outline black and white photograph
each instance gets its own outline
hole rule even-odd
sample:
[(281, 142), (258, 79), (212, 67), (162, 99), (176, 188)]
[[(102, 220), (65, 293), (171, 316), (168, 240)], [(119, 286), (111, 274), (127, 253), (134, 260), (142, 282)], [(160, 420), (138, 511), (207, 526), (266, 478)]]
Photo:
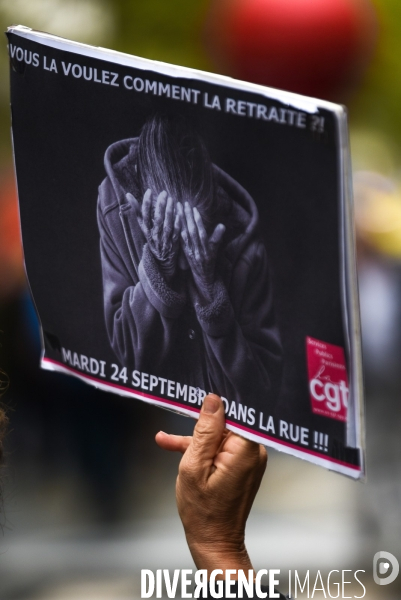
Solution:
[(359, 341), (351, 214), (346, 178), (347, 152), (346, 113), (341, 106), (263, 87), (82, 45), (17, 26), (8, 32), (11, 73), (12, 128), (26, 271), (42, 330), (42, 368), (72, 374), (97, 387), (128, 397), (126, 402), (142, 400), (197, 418), (205, 395), (211, 392), (223, 397), (227, 427), (243, 436), (358, 479), (364, 476), (361, 405)]
[(106, 326), (111, 346), (121, 364), (131, 372), (136, 369), (199, 388), (205, 393), (212, 391), (240, 404), (247, 395), (252, 395), (254, 406), (261, 409), (274, 405), (280, 390), (282, 366), (282, 352), (279, 332), (274, 312), (274, 294), (266, 250), (260, 232), (258, 210), (252, 197), (238, 182), (212, 162), (202, 138), (185, 119), (156, 113), (145, 122), (138, 137), (113, 143), (105, 153), (107, 177), (100, 187), (98, 213)]

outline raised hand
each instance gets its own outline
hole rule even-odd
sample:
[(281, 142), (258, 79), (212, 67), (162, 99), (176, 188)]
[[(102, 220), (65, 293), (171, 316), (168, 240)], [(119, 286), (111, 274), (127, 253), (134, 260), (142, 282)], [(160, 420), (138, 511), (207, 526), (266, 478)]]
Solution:
[(212, 300), (212, 287), (215, 280), (215, 268), (218, 251), (226, 227), (222, 224), (217, 225), (210, 237), (207, 234), (200, 214), (196, 207), (192, 208), (187, 201), (183, 207), (181, 203), (177, 201), (177, 213), (180, 219), (181, 229), (182, 247), (192, 272), (196, 286), (204, 301), (209, 302)]
[(159, 432), (156, 437), (157, 444), (163, 449), (180, 452), (184, 455), (180, 463), (176, 487), (176, 496), (179, 514), (185, 530), (187, 541), (195, 563), (198, 569), (206, 569), (210, 572), (214, 569), (242, 569), (246, 571), (252, 567), (245, 545), (245, 525), (264, 472), (267, 461), (267, 454), (264, 447), (243, 438), (225, 429), (224, 405), (221, 399), (213, 394), (208, 394), (205, 398), (199, 419), (194, 429), (193, 436), (185, 437)]
[(139, 222), (153, 256), (157, 261), (161, 271), (166, 279), (169, 280), (175, 275), (179, 245), (180, 225), (180, 218), (176, 212), (174, 200), (164, 190), (159, 194), (154, 205), (154, 215), (152, 219), (152, 191), (149, 189), (145, 192), (141, 208), (132, 194), (127, 194), (127, 200), (133, 205), (137, 212)]

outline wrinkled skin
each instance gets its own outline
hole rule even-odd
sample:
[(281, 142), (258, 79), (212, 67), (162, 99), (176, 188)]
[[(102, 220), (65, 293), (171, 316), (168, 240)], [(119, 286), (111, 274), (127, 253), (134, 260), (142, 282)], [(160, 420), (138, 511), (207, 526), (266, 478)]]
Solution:
[(163, 449), (181, 452), (183, 456), (180, 463), (176, 486), (176, 496), (178, 509), (185, 531), (188, 544), (195, 563), (198, 569), (206, 569), (209, 575), (213, 569), (242, 569), (246, 572), (253, 568), (245, 546), (245, 526), (255, 497), (260, 485), (267, 464), (267, 454), (264, 447), (228, 431), (225, 427), (224, 406), (222, 400), (214, 394), (209, 394), (205, 399), (200, 415), (192, 436), (177, 436), (159, 432), (156, 437), (157, 444)]

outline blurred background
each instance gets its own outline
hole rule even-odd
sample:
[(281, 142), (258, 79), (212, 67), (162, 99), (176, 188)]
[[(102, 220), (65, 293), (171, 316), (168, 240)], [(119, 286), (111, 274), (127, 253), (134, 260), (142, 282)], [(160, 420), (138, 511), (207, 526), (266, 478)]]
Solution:
[[(401, 580), (380, 588), (372, 583), (372, 557), (379, 549), (391, 552), (401, 560), (401, 22), (400, 0), (44, 0), (0, 0), (0, 21), (2, 28), (19, 23), (72, 39), (150, 58), (215, 72), (343, 103), (349, 108), (354, 183), (358, 261), (366, 387), (368, 466), (368, 481), (365, 486), (274, 451), (248, 526), (248, 545), (255, 567), (307, 570), (366, 569), (367, 598), (401, 599)], [(69, 378), (38, 370), (40, 347), (38, 325), (24, 277), (10, 139), (8, 60), (4, 37), (0, 65), (0, 366), (10, 377), (9, 391), (3, 398), (11, 423), (6, 442), (6, 467), (2, 470), (3, 502), (0, 519), (0, 599), (66, 600), (140, 598), (140, 569), (193, 567), (175, 507), (174, 486), (179, 457), (162, 453), (152, 440), (159, 429), (190, 434), (191, 420), (137, 402), (102, 393)]]

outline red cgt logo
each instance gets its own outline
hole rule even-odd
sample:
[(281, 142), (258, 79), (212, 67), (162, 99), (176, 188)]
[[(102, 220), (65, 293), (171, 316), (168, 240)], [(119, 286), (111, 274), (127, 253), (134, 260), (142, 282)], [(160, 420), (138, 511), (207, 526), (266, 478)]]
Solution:
[(342, 347), (323, 342), (307, 336), (306, 343), (309, 383), (309, 388), (312, 410), (313, 413), (345, 422), (347, 419), (347, 411), (349, 390), (344, 351)]

